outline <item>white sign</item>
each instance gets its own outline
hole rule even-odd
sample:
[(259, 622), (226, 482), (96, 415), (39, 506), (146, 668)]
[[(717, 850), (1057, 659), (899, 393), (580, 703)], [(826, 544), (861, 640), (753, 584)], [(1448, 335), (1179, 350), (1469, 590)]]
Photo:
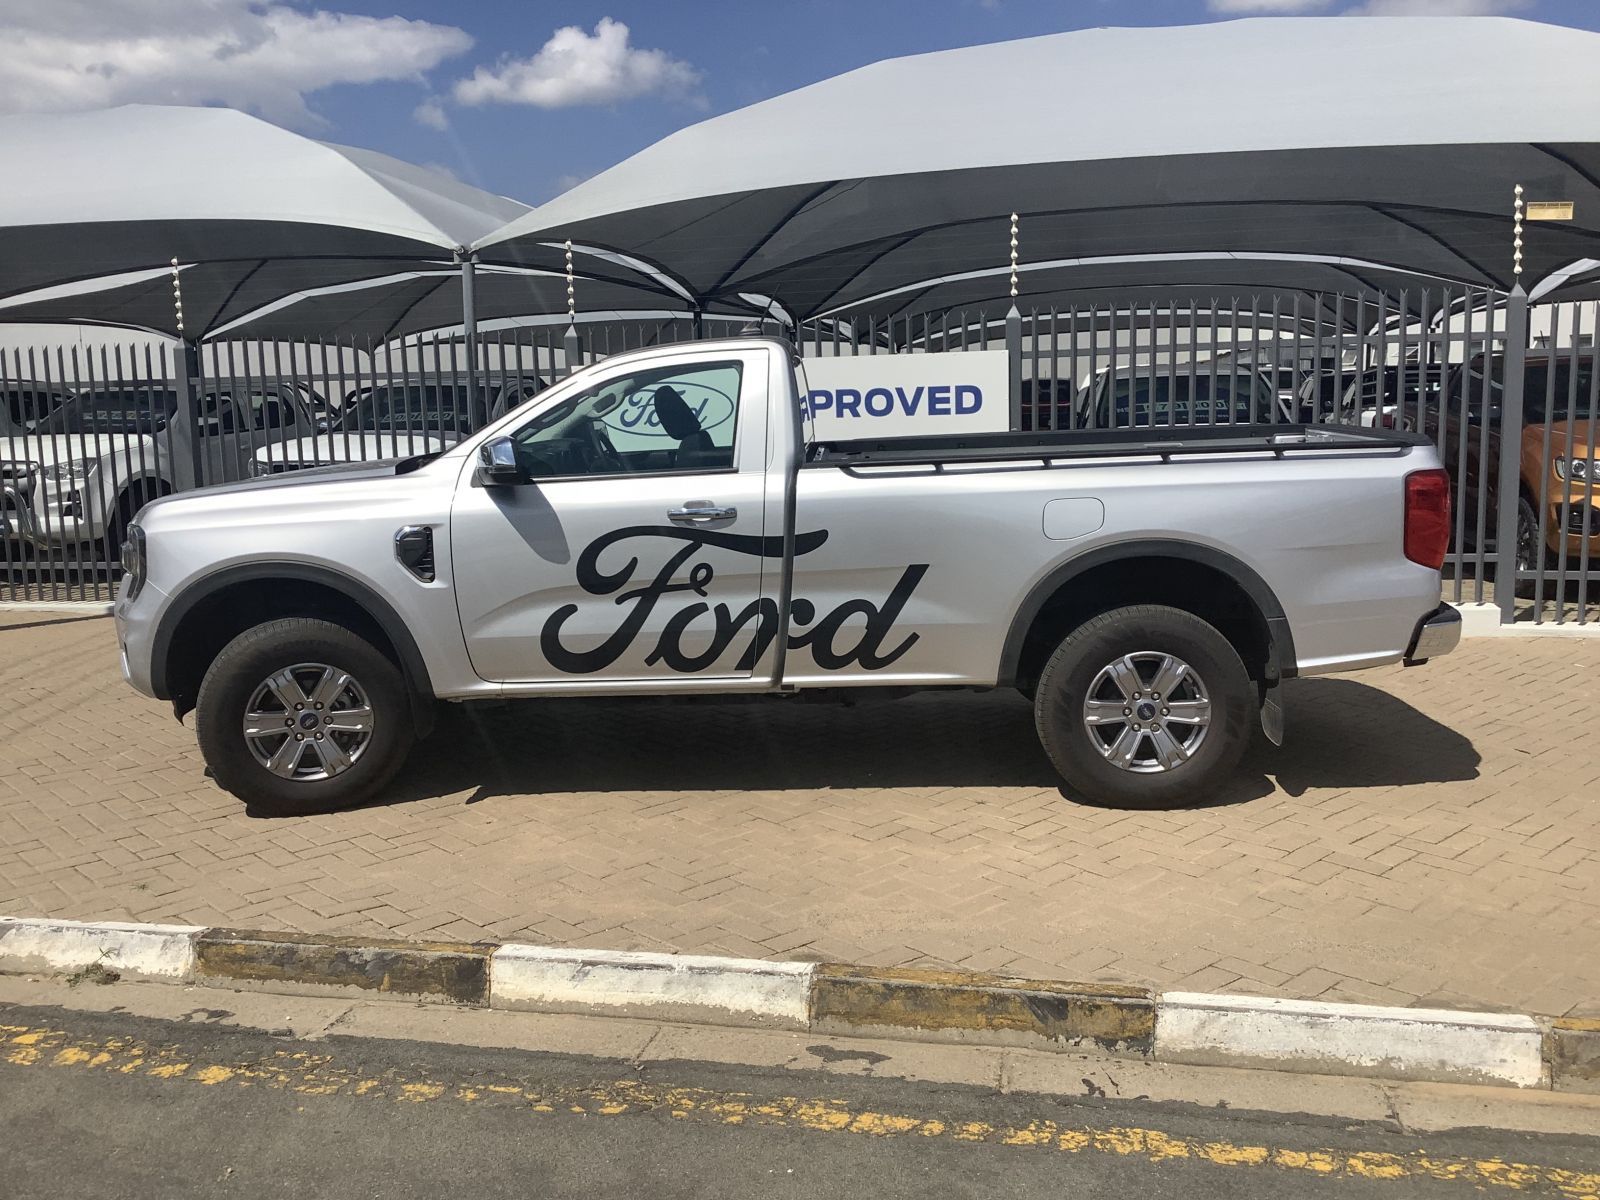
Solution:
[(807, 409), (814, 422), (813, 437), (819, 441), (1008, 431), (1010, 424), (1008, 357), (1005, 349), (921, 354), (864, 355), (805, 359), (804, 374), (808, 389)]

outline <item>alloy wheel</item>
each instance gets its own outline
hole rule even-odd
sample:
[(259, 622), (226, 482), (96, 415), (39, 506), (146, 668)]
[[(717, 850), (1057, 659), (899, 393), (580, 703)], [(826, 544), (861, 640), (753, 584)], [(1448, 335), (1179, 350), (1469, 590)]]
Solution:
[(1204, 741), (1212, 721), (1212, 704), (1203, 682), (1190, 665), (1171, 654), (1155, 651), (1128, 653), (1099, 670), (1085, 697), (1082, 718), (1091, 742), (1106, 761), (1123, 770), (1147, 775), (1175, 769), (1193, 757)]

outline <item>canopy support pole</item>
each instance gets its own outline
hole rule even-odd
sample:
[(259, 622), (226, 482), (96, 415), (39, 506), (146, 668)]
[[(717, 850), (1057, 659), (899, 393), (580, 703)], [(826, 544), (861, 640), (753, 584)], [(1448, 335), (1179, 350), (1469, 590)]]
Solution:
[(1010, 305), (1005, 322), (1005, 340), (1008, 368), (1008, 397), (1010, 429), (1016, 432), (1022, 428), (1022, 318), (1017, 304), (1018, 288), (1019, 215), (1013, 211), (1010, 215)]
[[(201, 427), (200, 396), (202, 384), (199, 341), (182, 338), (173, 364), (177, 409), (183, 428), (190, 432), (188, 462), (174, 461), (175, 491), (194, 489), (205, 485), (203, 466), (207, 433)], [(220, 418), (221, 409), (219, 404), (217, 411)]]
[[(1507, 300), (1505, 363), (1500, 418), (1500, 446), (1497, 507), (1495, 597), (1503, 624), (1513, 624), (1515, 615), (1521, 463), (1517, 449), (1521, 444), (1524, 408), (1524, 380), (1529, 329), (1528, 297), (1521, 282), (1522, 258), (1523, 187), (1519, 183), (1514, 190), (1513, 223), (1513, 288)], [(1492, 379), (1492, 352), (1485, 355), (1485, 375)], [(1536, 513), (1535, 542), (1541, 542), (1543, 529)], [(1543, 564), (1542, 547), (1535, 544), (1534, 564)], [(1491, 307), (1488, 318), (1488, 331), (1492, 340), (1493, 316)], [(1489, 388), (1486, 380), (1485, 405), (1489, 404)]]
[(478, 358), (478, 337), (475, 278), (476, 259), (460, 247), (456, 252), (461, 266), (462, 320), (468, 380), (468, 401), (472, 419), (486, 421), (491, 408), (486, 395), (480, 396), (480, 376)]

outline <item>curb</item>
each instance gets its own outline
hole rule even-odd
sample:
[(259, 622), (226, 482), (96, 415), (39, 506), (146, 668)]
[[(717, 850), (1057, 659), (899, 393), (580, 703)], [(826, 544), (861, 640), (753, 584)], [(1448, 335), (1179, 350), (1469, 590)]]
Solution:
[(0, 973), (66, 973), (108, 981), (125, 978), (303, 994), (353, 994), (496, 1009), (605, 1015), (985, 1044), (1009, 1044), (1177, 1063), (1600, 1093), (1600, 1020), (1389, 1007), (1153, 990), (1104, 984), (1023, 979), (963, 972), (540, 947), (520, 944), (416, 942), (166, 925), (0, 917)]
[(824, 1032), (904, 1036), (908, 1029), (941, 1041), (1034, 1043), (1041, 1039), (1062, 1048), (1078, 1049), (1092, 1046), (1112, 1054), (1151, 1056), (1156, 1026), (1156, 1002), (1147, 989), (1094, 984), (1031, 980), (963, 972), (824, 964), (817, 967), (811, 990), (811, 1027)]

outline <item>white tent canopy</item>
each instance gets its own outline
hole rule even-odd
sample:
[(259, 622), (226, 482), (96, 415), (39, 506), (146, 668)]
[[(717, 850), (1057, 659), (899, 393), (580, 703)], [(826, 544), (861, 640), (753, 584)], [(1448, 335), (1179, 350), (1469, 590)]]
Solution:
[[(0, 190), (0, 296), (15, 297), (47, 288), (164, 267), (174, 259), (201, 269), (185, 281), (185, 335), (200, 336), (215, 323), (287, 293), (451, 259), (455, 251), (528, 210), (527, 206), (381, 154), (318, 142), (229, 109), (134, 105), (92, 112), (0, 118), (0, 155), (12, 185)], [(98, 302), (127, 303), (126, 291), (93, 289), (81, 292), (75, 305), (25, 319), (110, 319)], [(169, 287), (161, 317), (151, 311), (133, 324), (176, 333)]]
[[(1018, 212), (1025, 261), (1222, 251), (1341, 257), (1474, 285), (1511, 285), (1511, 189), (1521, 182), (1531, 199), (1575, 200), (1577, 222), (1529, 227), (1524, 250), (1529, 281), (1593, 251), (1600, 233), (1600, 36), (1517, 19), (1341, 18), (1237, 21), (1176, 28), (1095, 29), (885, 61), (692, 126), (667, 138), (476, 243), (485, 260), (522, 262), (553, 238), (624, 250), (668, 272), (702, 299), (751, 291), (773, 296), (801, 318), (838, 310), (933, 279), (1002, 264), (1009, 255), (1009, 214)], [(1491, 78), (1496, 70), (1516, 79), (1514, 90)]]

